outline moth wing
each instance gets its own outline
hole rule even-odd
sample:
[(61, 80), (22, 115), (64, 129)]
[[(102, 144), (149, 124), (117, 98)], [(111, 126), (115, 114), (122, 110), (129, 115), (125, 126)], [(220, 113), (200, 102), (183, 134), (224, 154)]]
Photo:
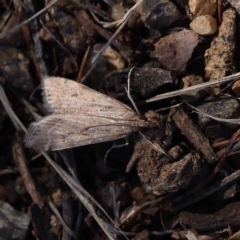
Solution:
[(129, 120), (138, 119), (137, 115), (131, 108), (115, 99), (103, 94), (96, 91), (84, 85), (78, 83), (74, 81), (63, 78), (57, 77), (47, 77), (43, 79), (43, 90), (44, 100), (50, 111), (59, 114), (88, 114), (92, 115), (112, 118)]
[(30, 125), (27, 135), (25, 137), (25, 145), (30, 148), (40, 151), (54, 150), (58, 150), (91, 144), (109, 141), (118, 139), (127, 136), (128, 134), (137, 130), (138, 122), (130, 121), (115, 120), (96, 116), (90, 116), (82, 114), (78, 115), (53, 114), (42, 119), (38, 122), (35, 122)]

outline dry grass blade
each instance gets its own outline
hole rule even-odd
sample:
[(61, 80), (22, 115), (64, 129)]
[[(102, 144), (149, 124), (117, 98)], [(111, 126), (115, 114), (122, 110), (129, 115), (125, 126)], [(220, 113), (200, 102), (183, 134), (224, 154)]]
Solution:
[(73, 55), (64, 45), (65, 44), (61, 43), (61, 41), (56, 38), (52, 33), (45, 25), (41, 18), (39, 18), (39, 21), (41, 25), (44, 29), (52, 38), (69, 56), (73, 63), (76, 68), (78, 68), (78, 64)]
[(43, 156), (47, 159), (49, 163), (62, 178), (68, 185), (76, 195), (78, 198), (96, 221), (105, 233), (109, 238), (110, 239), (114, 239), (114, 237), (112, 233), (109, 230), (105, 223), (97, 216), (96, 212), (93, 207), (90, 201), (84, 196), (82, 192), (83, 188), (65, 171), (60, 167), (49, 157), (47, 153), (43, 152), (41, 152)]
[[(51, 159), (47, 153), (43, 152), (40, 153), (46, 158), (49, 163), (55, 170), (63, 179), (76, 195), (78, 198), (96, 221), (108, 237), (109, 239), (114, 240), (114, 236), (109, 230), (106, 224), (98, 217), (94, 208), (92, 204), (89, 199), (95, 203), (111, 221), (114, 224), (113, 220), (109, 217), (102, 207), (91, 197), (88, 196), (90, 196), (84, 188), (79, 184), (65, 171), (60, 167)], [(22, 130), (26, 133), (28, 133), (26, 129), (13, 111), (10, 105), (3, 89), (1, 85), (0, 86), (0, 99), (2, 102), (4, 107), (13, 123), (16, 127), (16, 129), (21, 130)], [(126, 239), (128, 238), (125, 235)]]
[(6, 32), (0, 34), (0, 39), (4, 38), (9, 35), (13, 33), (20, 28), (25, 25), (32, 21), (32, 20), (36, 18), (45, 12), (57, 2), (59, 0), (55, 0), (52, 2), (44, 8), (37, 13), (35, 14), (31, 17), (21, 23), (15, 27)]
[(185, 102), (186, 104), (196, 111), (196, 113), (201, 114), (205, 117), (207, 117), (217, 121), (226, 123), (235, 124), (240, 124), (240, 119), (226, 119), (215, 117), (204, 112), (203, 112), (197, 108), (193, 106), (186, 102)]
[(186, 238), (189, 240), (197, 240), (196, 236), (192, 233), (194, 232), (188, 230), (185, 234)]
[(82, 79), (81, 81), (84, 82), (90, 74), (95, 67), (98, 61), (101, 57), (103, 53), (107, 48), (108, 46), (112, 44), (112, 43), (116, 37), (124, 27), (131, 16), (134, 10), (141, 4), (143, 0), (139, 0), (132, 8), (128, 10), (128, 11), (124, 16), (123, 18), (117, 21), (110, 23), (104, 25), (104, 27), (106, 27), (119, 26), (119, 27), (115, 32), (113, 35), (100, 51), (98, 53), (94, 58), (92, 61), (92, 65), (91, 67), (86, 74)]
[(52, 210), (58, 218), (60, 222), (61, 222), (67, 233), (71, 236), (75, 238), (77, 238), (77, 233), (72, 230), (69, 228), (60, 214), (58, 210), (52, 201), (49, 198), (48, 203), (49, 205)]
[(0, 86), (0, 99), (3, 105), (11, 120), (17, 131), (17, 142), (14, 144), (13, 149), (13, 153), (14, 159), (16, 162), (16, 164), (21, 175), (27, 190), (31, 197), (34, 202), (37, 203), (40, 208), (42, 208), (44, 204), (41, 198), (36, 189), (35, 184), (30, 173), (29, 173), (26, 162), (27, 162), (23, 149), (24, 147), (22, 143), (22, 139), (20, 136), (20, 131), (24, 131), (24, 132), (28, 131), (26, 129), (21, 122), (17, 117), (13, 111), (8, 100), (6, 95), (1, 85)]
[(6, 111), (12, 122), (14, 126), (17, 130), (23, 130), (26, 134), (27, 130), (25, 127), (18, 118), (12, 109), (5, 93), (1, 85), (0, 86), (0, 99)]
[(158, 95), (149, 99), (140, 102), (140, 104), (148, 103), (157, 101), (174, 97), (179, 96), (196, 91), (208, 88), (216, 85), (225, 83), (238, 80), (240, 77), (240, 73), (238, 73), (225, 77), (224, 78), (212, 81), (199, 84), (183, 89), (170, 92), (163, 94)]
[(101, 57), (103, 53), (107, 48), (110, 44), (111, 45), (116, 37), (124, 27), (126, 24), (128, 19), (130, 18), (131, 14), (129, 14), (127, 18), (121, 25), (109, 40), (103, 47), (96, 55), (92, 61), (92, 64), (90, 68), (83, 78), (82, 78), (81, 82), (84, 82), (91, 73), (93, 69), (94, 69), (98, 62), (98, 61)]

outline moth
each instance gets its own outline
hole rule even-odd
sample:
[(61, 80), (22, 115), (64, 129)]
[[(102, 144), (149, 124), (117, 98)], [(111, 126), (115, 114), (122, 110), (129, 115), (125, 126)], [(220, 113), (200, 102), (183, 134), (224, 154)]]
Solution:
[(45, 105), (51, 114), (43, 118), (39, 121), (31, 124), (25, 137), (25, 145), (30, 148), (34, 149), (38, 151), (59, 150), (86, 145), (91, 144), (110, 141), (125, 137), (131, 133), (139, 131), (143, 128), (147, 128), (159, 126), (161, 116), (151, 111), (147, 112), (142, 118), (128, 106), (106, 95), (100, 93), (86, 86), (65, 78), (55, 77), (47, 77), (43, 79), (42, 87), (43, 89), (43, 100)]

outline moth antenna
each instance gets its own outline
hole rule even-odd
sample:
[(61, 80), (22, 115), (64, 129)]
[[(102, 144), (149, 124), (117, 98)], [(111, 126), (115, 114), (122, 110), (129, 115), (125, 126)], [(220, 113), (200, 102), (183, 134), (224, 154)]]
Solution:
[(111, 151), (116, 148), (121, 148), (125, 146), (128, 146), (129, 144), (128, 139), (129, 138), (125, 137), (126, 142), (123, 144), (115, 144), (110, 148), (109, 148), (104, 157), (104, 162), (107, 166), (107, 158), (110, 152)]
[(29, 101), (31, 101), (33, 97), (37, 90), (41, 89), (41, 84), (39, 84), (32, 92), (29, 98)]
[(130, 80), (131, 74), (133, 70), (135, 67), (132, 67), (129, 72), (128, 75), (128, 87), (126, 88), (125, 89), (127, 93), (127, 95), (133, 106), (138, 115), (140, 116), (140, 113), (131, 95), (130, 90)]

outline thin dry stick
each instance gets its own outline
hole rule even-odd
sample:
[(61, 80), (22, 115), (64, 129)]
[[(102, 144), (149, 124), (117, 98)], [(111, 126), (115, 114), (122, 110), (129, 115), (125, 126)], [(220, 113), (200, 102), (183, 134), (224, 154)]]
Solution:
[(200, 184), (198, 186), (187, 192), (186, 196), (189, 196), (193, 194), (194, 193), (196, 193), (210, 182), (221, 168), (223, 164), (225, 161), (227, 155), (226, 151), (218, 162), (217, 166), (216, 166), (211, 174)]
[(127, 214), (125, 213), (121, 215), (119, 220), (121, 225), (124, 225), (122, 224), (127, 223), (139, 213), (147, 206), (149, 205), (158, 203), (163, 201), (163, 197), (160, 197), (160, 198), (153, 200), (148, 201), (143, 203), (143, 204), (135, 206), (132, 206), (127, 213)]
[[(92, 61), (92, 65), (88, 71), (82, 79), (82, 83), (84, 83), (84, 82), (90, 74), (95, 67), (98, 61), (101, 57), (103, 52), (106, 50), (109, 45), (111, 45), (115, 38), (120, 32), (126, 24), (127, 22), (127, 21), (123, 23), (117, 30), (105, 45), (96, 55)], [(130, 15), (129, 16), (130, 18)]]
[(139, 117), (140, 115), (140, 113), (131, 95), (130, 90), (131, 92), (130, 85), (130, 80), (131, 74), (134, 68), (135, 67), (132, 67), (129, 72), (128, 75), (128, 87), (126, 88), (125, 89), (127, 93), (127, 95), (133, 106), (138, 115)]
[(16, 164), (20, 173), (25, 186), (34, 203), (36, 203), (41, 209), (44, 205), (43, 201), (42, 199), (36, 188), (35, 184), (29, 171), (28, 172), (27, 164), (27, 160), (25, 156), (23, 148), (24, 148), (22, 141), (22, 137), (21, 137), (19, 132), (17, 132), (17, 138), (15, 143), (13, 146), (13, 156)]
[(55, 0), (52, 2), (44, 8), (37, 13), (35, 14), (31, 17), (24, 21), (18, 25), (14, 27), (6, 32), (0, 34), (0, 39), (4, 38), (9, 35), (13, 33), (23, 26), (27, 24), (39, 16), (44, 13), (58, 1), (59, 0)]
[[(29, 25), (32, 34), (33, 44), (30, 43), (31, 49), (33, 50), (34, 54), (32, 52), (32, 58), (35, 64), (35, 66), (40, 77), (41, 78), (46, 75), (47, 75), (47, 69), (44, 61), (43, 60), (43, 54), (42, 45), (40, 41), (38, 29), (38, 22), (36, 18), (33, 18)], [(31, 13), (34, 13), (33, 0), (25, 0), (27, 6)]]
[[(77, 18), (81, 25), (85, 28), (87, 36), (91, 37), (94, 32), (97, 32), (99, 35), (108, 40), (112, 38), (113, 33), (101, 27), (94, 22), (93, 21), (85, 11), (81, 10), (82, 11), (74, 11), (74, 14)], [(129, 61), (129, 55), (130, 57), (133, 53), (133, 50), (127, 46), (122, 44), (122, 41), (119, 39), (115, 39), (112, 43), (120, 52), (124, 58), (128, 61)]]
[(125, 14), (122, 19), (115, 21), (111, 23), (105, 23), (104, 26), (105, 27), (107, 28), (108, 27), (118, 26), (122, 24), (128, 20), (130, 15), (131, 15), (134, 10), (144, 1), (142, 0), (138, 0), (140, 1), (137, 1), (135, 5), (130, 8)]
[[(213, 147), (215, 148), (228, 145), (231, 140), (232, 139), (228, 140), (225, 140), (218, 142), (212, 144)], [(237, 137), (235, 141), (238, 142), (240, 139), (240, 137)]]
[(180, 102), (180, 103), (173, 105), (169, 107), (159, 109), (154, 112), (160, 112), (173, 108), (175, 108), (182, 105), (184, 102)]
[(76, 69), (77, 67), (78, 69), (78, 65), (77, 62), (74, 57), (72, 53), (61, 43), (62, 42), (58, 40), (47, 27), (46, 27), (41, 18), (39, 18), (39, 21), (41, 25), (44, 29), (54, 40), (69, 56), (73, 63)]
[(33, 161), (41, 157), (42, 156), (41, 153), (36, 154), (33, 158), (32, 156), (31, 161)]
[(222, 0), (217, 0), (217, 4), (218, 18), (219, 23), (223, 22), (222, 21)]
[[(217, 173), (218, 173), (222, 166), (227, 156), (227, 155), (231, 148), (233, 144), (239, 135), (240, 131), (239, 129), (233, 136), (229, 142), (228, 141), (228, 145), (225, 149), (225, 151), (223, 155), (220, 160), (219, 160), (217, 165), (212, 173), (199, 185), (193, 189), (189, 191), (186, 195), (187, 196), (188, 196), (198, 191), (211, 181)], [(204, 115), (207, 115), (208, 117), (208, 114), (203, 113), (199, 110), (191, 105), (185, 102), (187, 105), (198, 111)], [(214, 119), (215, 117), (210, 116)], [(224, 118), (223, 120), (225, 120)]]
[(82, 77), (85, 67), (88, 55), (90, 50), (90, 46), (88, 46), (85, 52), (82, 60), (81, 65), (77, 78), (77, 80), (75, 80), (79, 83), (82, 82)]
[(10, 169), (6, 169), (0, 170), (0, 176), (3, 175), (10, 174), (14, 174), (18, 173), (18, 169), (16, 168), (8, 168)]
[[(172, 233), (176, 231), (174, 230), (164, 230), (162, 231), (148, 231), (149, 235), (156, 236), (162, 236), (171, 234)], [(111, 230), (112, 231), (116, 234), (119, 235), (123, 234), (122, 233), (106, 223)], [(124, 232), (125, 235), (130, 236), (134, 236), (138, 234), (135, 232)]]

